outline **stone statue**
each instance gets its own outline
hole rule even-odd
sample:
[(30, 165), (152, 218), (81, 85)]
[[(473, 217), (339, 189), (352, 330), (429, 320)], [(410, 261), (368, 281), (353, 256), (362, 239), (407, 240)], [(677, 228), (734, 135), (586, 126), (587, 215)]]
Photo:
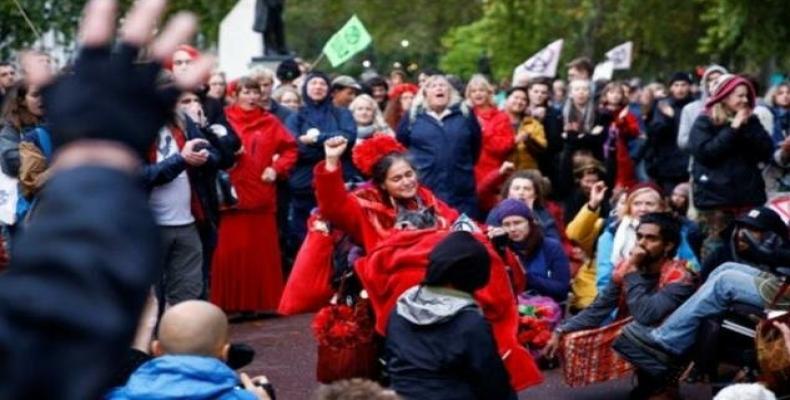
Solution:
[(282, 15), (285, 5), (285, 0), (256, 0), (255, 17), (253, 26), (253, 30), (262, 34), (264, 46), (264, 51), (266, 56), (284, 56), (288, 54), (285, 42), (284, 25)]

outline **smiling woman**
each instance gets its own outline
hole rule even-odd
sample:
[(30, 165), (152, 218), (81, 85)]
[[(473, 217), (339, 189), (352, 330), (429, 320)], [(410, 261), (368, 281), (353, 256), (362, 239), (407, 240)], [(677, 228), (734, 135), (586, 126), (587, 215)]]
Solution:
[(314, 172), (316, 193), (320, 214), (341, 230), (349, 234), (355, 242), (363, 245), (368, 253), (381, 240), (391, 235), (395, 228), (395, 222), (402, 213), (436, 213), (436, 226), (446, 228), (457, 218), (458, 213), (436, 197), (426, 188), (420, 185), (417, 172), (405, 153), (405, 149), (391, 137), (386, 135), (375, 135), (354, 149), (353, 156), (354, 164), (363, 174), (371, 178), (371, 185), (364, 186), (350, 193), (344, 187), (341, 173), (340, 158), (349, 143), (343, 138), (331, 138), (324, 143), (326, 159), (317, 165)]

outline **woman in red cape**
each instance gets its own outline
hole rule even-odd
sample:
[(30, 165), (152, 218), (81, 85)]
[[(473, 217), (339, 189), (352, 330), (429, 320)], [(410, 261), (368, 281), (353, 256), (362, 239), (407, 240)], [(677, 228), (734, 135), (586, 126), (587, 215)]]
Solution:
[[(405, 149), (389, 136), (375, 136), (355, 149), (353, 157), (356, 167), (372, 179), (372, 186), (348, 193), (343, 185), (339, 158), (347, 144), (345, 138), (332, 138), (325, 142), (326, 160), (315, 167), (315, 184), (319, 208), (322, 216), (364, 246), (367, 256), (355, 262), (355, 269), (370, 298), (377, 320), (376, 332), (383, 335), (386, 331), (387, 318), (399, 296), (407, 289), (422, 282), (428, 263), (428, 253), (448, 232), (449, 226), (458, 216), (457, 212), (436, 198), (428, 189), (420, 187), (414, 169), (405, 157)], [(502, 261), (482, 234), (476, 234), (477, 239), (485, 244), (492, 258), (491, 278), (487, 286), (477, 292), (475, 297), (480, 303), (486, 317), (491, 323), (498, 348), (510, 375), (513, 388), (519, 390), (542, 382), (542, 376), (528, 352), (517, 343), (517, 311), (509, 277)], [(411, 209), (434, 207), (437, 220), (437, 228), (411, 231), (403, 231), (394, 225), (400, 207)]]
[(389, 236), (394, 229), (398, 210), (408, 210), (419, 211), (432, 209), (435, 214), (438, 228), (447, 229), (458, 216), (458, 212), (439, 199), (428, 189), (419, 184), (415, 170), (405, 156), (405, 149), (391, 137), (377, 134), (354, 149), (352, 157), (355, 165), (365, 176), (371, 177), (371, 184), (349, 193), (344, 186), (342, 171), (338, 166), (339, 159), (329, 155), (336, 153), (338, 148), (346, 148), (347, 142), (334, 138), (328, 140), (325, 146), (326, 160), (317, 164), (314, 170), (314, 181), (318, 206), (321, 216), (335, 227), (350, 235), (353, 241), (362, 246), (367, 253), (374, 248), (379, 241)]
[(276, 180), (285, 178), (297, 160), (297, 145), (293, 138), (276, 118), (259, 106), (260, 90), (256, 82), (243, 77), (236, 86), (237, 103), (226, 108), (227, 119), (242, 141), (243, 149), (230, 173), (231, 181), (237, 193), (238, 203), (235, 208), (221, 211), (217, 250), (213, 256), (210, 297), (211, 301), (227, 311), (271, 311), (277, 308), (283, 285), (279, 245), (276, 222)]

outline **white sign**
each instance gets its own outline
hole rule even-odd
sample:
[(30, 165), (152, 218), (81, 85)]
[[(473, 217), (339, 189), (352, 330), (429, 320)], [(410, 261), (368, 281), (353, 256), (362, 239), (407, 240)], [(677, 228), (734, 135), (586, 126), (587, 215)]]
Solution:
[(618, 70), (625, 69), (629, 69), (631, 65), (633, 53), (633, 43), (629, 41), (615, 47), (606, 53), (607, 60), (611, 61), (614, 69)]
[(604, 80), (605, 81), (609, 81), (613, 78), (614, 64), (612, 61), (605, 61), (600, 63), (595, 67), (592, 78), (592, 81), (595, 82)]
[(556, 76), (557, 68), (561, 54), (563, 43), (563, 38), (553, 42), (528, 59), (523, 63), (516, 67), (513, 74), (513, 81), (515, 82), (518, 75), (526, 74), (530, 77), (552, 77)]
[(263, 55), (263, 40), (260, 34), (252, 30), (255, 13), (255, 0), (239, 0), (234, 7), (221, 22), (219, 32), (219, 69), (225, 73), (229, 81), (246, 75), (249, 71), (252, 58)]

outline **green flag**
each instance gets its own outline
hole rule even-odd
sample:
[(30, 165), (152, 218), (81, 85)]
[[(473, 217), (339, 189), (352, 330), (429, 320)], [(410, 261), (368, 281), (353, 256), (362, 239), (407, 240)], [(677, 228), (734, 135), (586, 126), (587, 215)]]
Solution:
[(327, 56), (333, 68), (345, 62), (359, 52), (369, 45), (373, 40), (359, 19), (354, 15), (340, 30), (333, 35), (323, 48), (323, 53)]

